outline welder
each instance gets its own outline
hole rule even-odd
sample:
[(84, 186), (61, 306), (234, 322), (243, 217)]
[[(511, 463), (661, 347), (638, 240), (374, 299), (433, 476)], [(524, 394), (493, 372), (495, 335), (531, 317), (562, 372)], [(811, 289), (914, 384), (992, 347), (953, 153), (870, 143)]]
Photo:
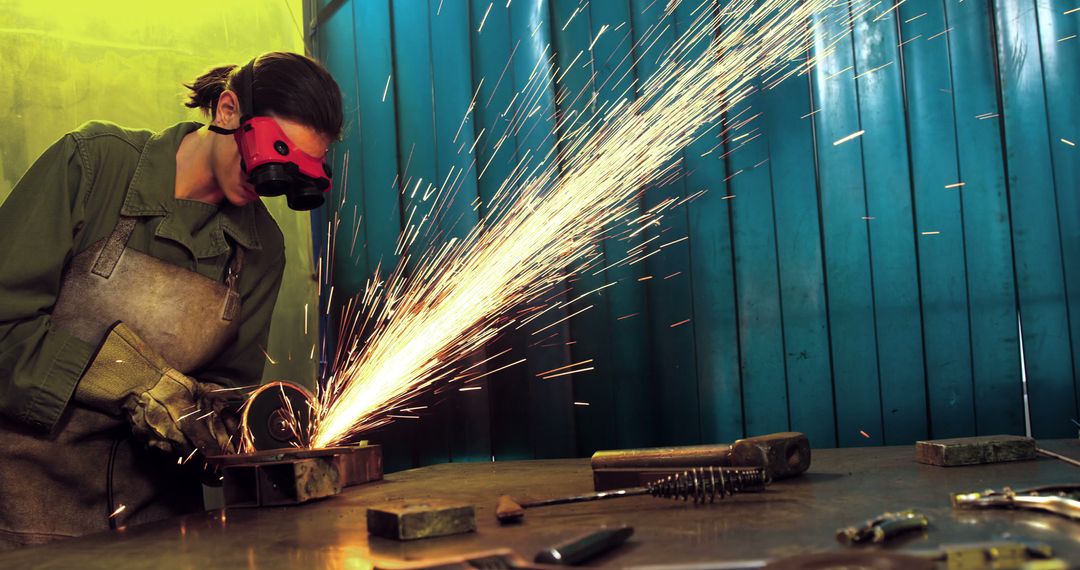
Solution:
[(188, 107), (205, 110), (210, 123), (184, 122), (157, 133), (93, 121), (62, 137), (32, 165), (0, 208), (0, 549), (84, 534), (114, 525), (143, 522), (194, 510), (202, 506), (198, 452), (209, 455), (230, 451), (235, 440), (222, 405), (229, 388), (259, 384), (265, 360), (263, 350), (285, 263), (284, 238), (259, 196), (283, 195), (293, 210), (317, 208), (332, 183), (324, 155), (343, 127), (341, 96), (336, 82), (319, 63), (298, 54), (271, 52), (242, 65), (218, 66), (191, 82)]

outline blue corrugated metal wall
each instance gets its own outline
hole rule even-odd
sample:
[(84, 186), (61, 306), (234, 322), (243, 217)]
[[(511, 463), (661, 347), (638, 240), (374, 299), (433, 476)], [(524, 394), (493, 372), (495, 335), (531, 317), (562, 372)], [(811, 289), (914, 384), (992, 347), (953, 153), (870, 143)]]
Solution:
[[(753, 118), (739, 132), (704, 137), (682, 153), (688, 176), (644, 196), (640, 208), (708, 189), (649, 233), (603, 244), (604, 259), (613, 263), (643, 240), (688, 238), (641, 262), (570, 280), (564, 296), (619, 282), (595, 298), (594, 308), (543, 339), (512, 333), (493, 349), (528, 353), (530, 364), (488, 377), (480, 390), (452, 393), (421, 420), (406, 420), (372, 437), (387, 443), (390, 469), (441, 461), (582, 455), (599, 448), (724, 441), (751, 434), (792, 429), (807, 432), (815, 446), (901, 444), (919, 438), (1025, 431), (1017, 314), (1022, 318), (1032, 428), (1037, 437), (1073, 436), (1077, 405), (1073, 332), (1080, 333), (1080, 199), (1078, 195), (1078, 0), (910, 0), (903, 2), (842, 1), (824, 15), (816, 49), (839, 42), (811, 73), (755, 94), (727, 117), (731, 123)], [(339, 171), (348, 153), (348, 179), (338, 182), (337, 210), (351, 239), (338, 239), (333, 282), (339, 300), (358, 289), (375, 267), (397, 264), (393, 244), (412, 205), (399, 186), (403, 180), (441, 181), (453, 172), (466, 175), (451, 212), (441, 221), (439, 239), (462, 234), (486, 214), (483, 206), (518, 160), (557, 145), (561, 116), (596, 113), (603, 104), (634, 93), (656, 68), (655, 57), (643, 58), (627, 71), (619, 62), (636, 60), (637, 38), (662, 18), (666, 2), (655, 0), (354, 0), (323, 4), (316, 29), (318, 53), (345, 90), (348, 132), (334, 152)], [(491, 133), (500, 132), (525, 98), (514, 96), (540, 73), (529, 98), (542, 109), (496, 153)], [(667, 22), (655, 49), (672, 44), (698, 4), (685, 0)], [(541, 381), (535, 372), (592, 358), (596, 371)], [(855, 23), (846, 33), (838, 21), (848, 18)], [(573, 94), (596, 91), (596, 101)], [(863, 136), (834, 145), (859, 130)]]

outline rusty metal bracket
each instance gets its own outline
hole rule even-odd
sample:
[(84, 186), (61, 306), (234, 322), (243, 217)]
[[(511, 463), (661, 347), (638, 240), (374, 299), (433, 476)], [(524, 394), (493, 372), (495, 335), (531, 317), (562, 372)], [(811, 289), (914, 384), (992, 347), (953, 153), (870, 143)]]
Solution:
[(287, 449), (263, 451), (247, 454), (212, 457), (208, 460), (221, 466), (223, 479), (225, 507), (250, 507), (292, 505), (339, 494), (346, 487), (382, 479), (383, 473), (381, 449), (377, 444), (319, 449)]

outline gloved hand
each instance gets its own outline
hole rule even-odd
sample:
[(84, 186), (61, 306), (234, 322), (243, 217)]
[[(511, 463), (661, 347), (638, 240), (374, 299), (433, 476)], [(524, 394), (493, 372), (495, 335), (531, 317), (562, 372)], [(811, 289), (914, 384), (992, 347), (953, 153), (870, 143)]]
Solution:
[(199, 382), (177, 371), (123, 323), (117, 323), (110, 329), (96, 355), (79, 382), (75, 394), (76, 401), (113, 415), (125, 415), (129, 421), (134, 435), (151, 446), (173, 453), (187, 455), (197, 448), (210, 455), (232, 452), (229, 433), (222, 419), (222, 410), (225, 400), (218, 385)]

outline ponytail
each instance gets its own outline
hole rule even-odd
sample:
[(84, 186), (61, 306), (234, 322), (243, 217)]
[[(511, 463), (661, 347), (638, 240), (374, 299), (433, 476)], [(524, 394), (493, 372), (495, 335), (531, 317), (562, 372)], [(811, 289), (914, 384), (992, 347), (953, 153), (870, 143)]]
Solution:
[(183, 85), (191, 91), (185, 106), (189, 108), (196, 108), (201, 109), (212, 116), (215, 114), (217, 101), (222, 92), (227, 89), (230, 75), (238, 67), (234, 65), (225, 65), (212, 69), (195, 79), (192, 83)]

